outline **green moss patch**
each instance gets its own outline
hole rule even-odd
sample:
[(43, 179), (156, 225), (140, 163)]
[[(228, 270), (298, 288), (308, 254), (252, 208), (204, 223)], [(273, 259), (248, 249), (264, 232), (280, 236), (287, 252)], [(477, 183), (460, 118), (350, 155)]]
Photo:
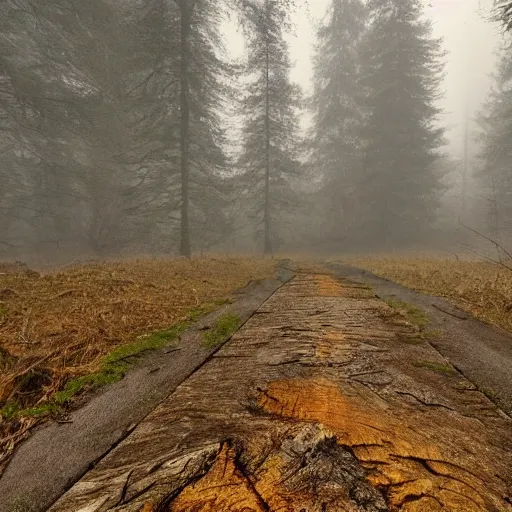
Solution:
[(34, 512), (34, 508), (28, 504), (25, 500), (17, 500), (8, 507), (8, 511), (6, 512)]
[(54, 394), (51, 399), (55, 403), (61, 405), (65, 405), (72, 399), (86, 390), (93, 390), (120, 381), (133, 364), (136, 358), (145, 352), (160, 349), (176, 341), (187, 326), (186, 324), (180, 324), (170, 329), (154, 333), (148, 336), (143, 336), (136, 341), (127, 345), (119, 346), (104, 358), (99, 371), (95, 373), (75, 378), (68, 381), (63, 390)]
[(437, 340), (441, 338), (443, 334), (442, 330), (428, 329), (423, 332), (423, 336), (428, 339), (433, 340)]
[(456, 372), (454, 368), (448, 364), (444, 364), (435, 362), (427, 361), (413, 361), (414, 366), (427, 369), (444, 375), (452, 376), (456, 374)]
[[(202, 317), (214, 311), (224, 304), (230, 303), (232, 299), (223, 299), (209, 303), (207, 303), (188, 312), (186, 321), (164, 330), (141, 336), (134, 342), (116, 347), (113, 351), (104, 357), (98, 371), (94, 373), (77, 377), (67, 381), (63, 389), (53, 394), (47, 403), (30, 408), (22, 409), (15, 403), (8, 403), (0, 409), (0, 416), (5, 419), (10, 419), (26, 416), (38, 417), (51, 415), (57, 413), (75, 398), (87, 391), (92, 391), (121, 380), (140, 355), (146, 352), (161, 349), (176, 342), (185, 330)], [(239, 316), (233, 315), (224, 315), (218, 320), (213, 329), (206, 333), (205, 346), (213, 347), (237, 329), (240, 322)]]
[(425, 341), (425, 340), (423, 336), (413, 335), (397, 335), (396, 334), (395, 339), (400, 342), (409, 345), (422, 345)]
[(212, 328), (207, 330), (202, 333), (204, 346), (211, 349), (216, 347), (223, 341), (234, 333), (240, 326), (242, 322), (239, 316), (235, 314), (226, 314), (218, 318), (215, 324)]
[(385, 301), (390, 307), (399, 312), (405, 316), (409, 322), (417, 326), (423, 331), (429, 323), (431, 318), (427, 315), (424, 311), (417, 307), (413, 305), (395, 298), (391, 297), (385, 300)]
[(14, 403), (8, 403), (0, 410), (0, 414), (4, 419), (26, 416), (40, 417), (56, 413), (74, 398), (86, 391), (90, 391), (121, 380), (134, 362), (135, 358), (145, 352), (162, 348), (176, 341), (185, 329), (189, 326), (189, 321), (165, 330), (141, 337), (132, 343), (117, 347), (104, 358), (98, 372), (70, 379), (65, 385), (63, 389), (53, 394), (48, 403), (25, 409), (21, 409)]
[(493, 400), (497, 397), (497, 393), (493, 390), (487, 387), (481, 387), (479, 390), (488, 398), (491, 400)]

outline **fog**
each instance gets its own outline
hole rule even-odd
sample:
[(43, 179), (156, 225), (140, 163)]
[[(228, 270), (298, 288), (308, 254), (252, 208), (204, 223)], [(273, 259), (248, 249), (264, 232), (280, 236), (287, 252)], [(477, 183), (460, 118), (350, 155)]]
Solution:
[[(467, 116), (472, 126), (476, 114), (487, 97), (492, 82), (490, 76), (496, 64), (496, 53), (504, 42), (503, 31), (499, 25), (489, 22), (493, 0), (425, 0), (425, 15), (433, 21), (435, 37), (443, 37), (443, 47), (447, 53), (445, 59), (446, 65), (443, 86), (444, 96), (439, 103), (445, 112), (442, 118), (443, 124), (448, 128), (449, 150), (454, 156), (462, 157), (463, 151), (464, 126)], [(316, 40), (314, 28), (325, 15), (329, 0), (310, 0), (307, 5), (301, 4), (294, 16), (295, 34), (288, 37), (292, 59), (295, 64), (291, 77), (306, 90), (311, 89), (313, 48)], [(226, 26), (226, 35), (231, 37), (229, 30)]]
[(468, 248), (486, 252), (484, 235), (505, 245), (512, 240), (512, 184), (506, 138), (512, 135), (512, 121), (505, 114), (510, 97), (506, 61), (511, 51), (501, 25), (491, 20), (492, 0), (387, 0), (366, 3), (356, 0), (241, 1), (94, 0), (85, 7), (74, 0), (59, 0), (53, 3), (5, 0), (0, 9), (0, 257), (55, 264), (83, 259), (146, 254), (188, 256), (212, 251), (267, 253), (303, 250), (326, 253), (402, 250), (412, 248), (456, 251)]

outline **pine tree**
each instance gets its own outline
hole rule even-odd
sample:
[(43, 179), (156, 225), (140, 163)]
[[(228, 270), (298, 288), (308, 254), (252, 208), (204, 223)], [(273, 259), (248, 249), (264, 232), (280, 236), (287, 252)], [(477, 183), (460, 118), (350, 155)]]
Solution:
[(361, 235), (366, 245), (387, 245), (406, 244), (418, 239), (434, 220), (440, 187), (434, 168), (443, 140), (443, 129), (436, 124), (440, 109), (434, 104), (439, 95), (442, 67), (441, 40), (433, 38), (431, 23), (424, 19), (420, 0), (376, 0), (370, 4), (372, 22), (364, 43), (361, 88), (364, 93), (367, 111), (363, 134), (364, 144), (364, 167), (357, 198), (360, 205)]
[[(174, 90), (167, 55), (172, 54), (172, 45), (167, 42), (164, 54), (161, 39), (169, 39), (162, 24), (170, 22), (161, 11), (148, 23), (148, 15), (157, 12), (163, 0), (154, 0), (137, 9), (123, 9), (121, 5), (101, 0), (92, 0), (86, 4), (57, 0), (51, 4), (27, 2), (24, 7), (13, 1), (4, 4), (5, 13), (0, 29), (7, 40), (19, 43), (7, 46), (8, 76), (16, 91), (17, 102), (24, 107), (14, 113), (25, 157), (12, 165), (12, 169), (29, 160), (24, 181), (31, 190), (29, 207), (35, 212), (36, 230), (24, 233), (37, 244), (50, 241), (57, 244), (73, 240), (86, 245), (97, 254), (123, 248), (145, 231), (147, 216), (153, 214), (162, 197), (164, 171), (161, 164), (165, 156), (163, 132)], [(36, 19), (35, 30), (25, 32), (22, 28)]]
[(31, 191), (27, 178), (32, 162), (24, 152), (24, 147), (20, 138), (18, 121), (22, 114), (22, 107), (19, 102), (11, 79), (9, 66), (6, 57), (5, 46), (1, 48), (0, 59), (0, 157), (1, 161), (0, 170), (0, 256), (12, 254), (20, 244), (19, 232), (30, 229), (30, 212), (25, 208), (27, 203), (30, 199)]
[(258, 236), (262, 235), (264, 253), (269, 254), (284, 235), (282, 223), (284, 214), (293, 204), (291, 181), (297, 173), (297, 144), (298, 122), (296, 110), (300, 102), (299, 90), (290, 80), (291, 66), (287, 44), (284, 38), (285, 30), (288, 25), (287, 3), (277, 0), (266, 0), (262, 2), (247, 2), (246, 11), (251, 32), (248, 44), (249, 55), (247, 65), (250, 84), (243, 102), (243, 111), (246, 120), (243, 130), (243, 153), (239, 162), (244, 177), (246, 199), (245, 204)]
[(507, 31), (512, 31), (512, 0), (494, 0), (495, 12), (495, 20), (502, 22), (504, 26)]
[(494, 77), (494, 84), (486, 104), (479, 117), (481, 132), (482, 151), (479, 156), (482, 165), (477, 176), (485, 193), (487, 222), (492, 234), (498, 238), (505, 236), (512, 237), (512, 174), (510, 170), (510, 164), (512, 160), (512, 148), (510, 143), (512, 135), (512, 46), (509, 42), (502, 52), (500, 61)]
[(366, 11), (361, 0), (332, 0), (327, 13), (326, 19), (318, 31), (318, 42), (315, 54), (314, 67), (314, 90), (312, 98), (313, 124), (311, 141), (312, 151), (311, 166), (316, 176), (321, 182), (319, 200), (324, 207), (324, 235), (331, 241), (339, 240), (346, 232), (353, 222), (351, 217), (354, 213), (350, 203), (353, 198), (361, 165), (361, 147), (359, 137), (363, 120), (359, 90), (360, 60), (360, 47), (365, 28)]
[[(219, 115), (225, 96), (222, 81), (226, 73), (226, 65), (218, 56), (222, 51), (222, 42), (219, 35), (218, 26), (222, 14), (220, 2), (213, 0), (175, 0), (180, 16), (180, 48), (179, 52), (180, 70), (180, 138), (181, 206), (180, 255), (191, 256), (191, 230), (195, 231), (197, 239), (205, 235), (203, 221), (206, 216), (211, 220), (213, 210), (217, 216), (221, 210), (217, 209), (220, 177), (226, 164), (223, 148), (224, 134)], [(191, 210), (196, 210), (195, 219), (190, 219)]]
[[(158, 250), (170, 251), (181, 245), (182, 254), (189, 255), (192, 236), (200, 249), (220, 238), (216, 228), (225, 233), (223, 173), (226, 165), (223, 151), (224, 135), (219, 114), (226, 96), (224, 82), (226, 67), (220, 58), (223, 46), (217, 30), (221, 15), (220, 3), (212, 0), (154, 0), (127, 3), (108, 0), (39, 2), (7, 0), (0, 5), (0, 30), (6, 44), (1, 47), (0, 105), (0, 129), (7, 131), (0, 148), (6, 155), (3, 159), (11, 192), (3, 194), (3, 205), (11, 218), (22, 203), (21, 220), (16, 220), (0, 234), (6, 244), (9, 232), (18, 231), (25, 245), (76, 243), (98, 255), (121, 250), (149, 250), (153, 243)], [(21, 231), (18, 223), (31, 220)]]

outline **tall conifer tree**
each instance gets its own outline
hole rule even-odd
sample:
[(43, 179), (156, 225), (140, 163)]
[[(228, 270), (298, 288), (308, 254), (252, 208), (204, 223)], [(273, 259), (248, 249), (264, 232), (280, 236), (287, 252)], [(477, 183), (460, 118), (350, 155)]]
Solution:
[(362, 98), (359, 91), (361, 41), (365, 30), (366, 10), (361, 0), (332, 0), (325, 20), (318, 32), (318, 40), (314, 63), (314, 90), (311, 103), (313, 115), (312, 142), (312, 170), (321, 182), (320, 200), (324, 208), (324, 230), (330, 240), (335, 241), (345, 235), (353, 222), (354, 208), (353, 200), (361, 167), (361, 151), (360, 136), (363, 119), (361, 104)]
[(250, 0), (245, 6), (250, 30), (249, 43), (249, 53), (247, 65), (250, 84), (242, 106), (246, 120), (243, 130), (243, 153), (239, 163), (244, 173), (244, 180), (247, 197), (246, 207), (254, 221), (255, 228), (263, 238), (263, 249), (265, 254), (271, 253), (278, 238), (283, 215), (293, 204), (291, 180), (298, 171), (297, 153), (298, 119), (296, 110), (300, 102), (300, 94), (297, 86), (290, 81), (291, 66), (288, 46), (284, 38), (285, 30), (289, 25), (287, 10), (289, 3), (278, 0), (264, 0), (260, 2)]
[(479, 117), (481, 132), (482, 149), (480, 153), (481, 167), (477, 176), (485, 195), (486, 205), (486, 219), (491, 232), (498, 237), (512, 235), (512, 174), (511, 170), (512, 154), (512, 46), (510, 41), (502, 51), (497, 70), (494, 76), (494, 83), (487, 102)]
[(434, 165), (439, 156), (439, 149), (443, 142), (444, 129), (437, 122), (440, 111), (435, 102), (439, 97), (439, 86), (442, 79), (442, 63), (441, 40), (433, 38), (431, 23), (423, 17), (423, 4), (418, 0), (374, 0), (370, 5), (372, 22), (364, 44), (362, 85), (367, 112), (363, 134), (364, 150), (364, 169), (358, 193), (362, 241), (367, 245), (391, 246), (409, 243), (422, 237), (434, 219), (439, 197), (440, 186)]

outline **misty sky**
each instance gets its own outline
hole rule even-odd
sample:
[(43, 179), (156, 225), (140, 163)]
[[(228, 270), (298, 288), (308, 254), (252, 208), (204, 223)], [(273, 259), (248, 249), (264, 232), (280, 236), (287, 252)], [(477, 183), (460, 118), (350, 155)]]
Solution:
[[(445, 112), (442, 121), (448, 127), (449, 149), (454, 156), (462, 156), (462, 145), (466, 104), (469, 120), (473, 117), (485, 99), (490, 85), (489, 74), (493, 71), (495, 60), (495, 52), (499, 47), (501, 39), (500, 28), (494, 23), (487, 21), (492, 0), (425, 0), (425, 14), (433, 20), (435, 35), (444, 38), (444, 47), (448, 54), (445, 58), (446, 62), (446, 76), (443, 87), (446, 95), (441, 104)], [(298, 10), (292, 18), (296, 26), (295, 33), (288, 38), (294, 63), (293, 78), (307, 93), (310, 89), (312, 73), (311, 60), (317, 25), (324, 15), (329, 0), (307, 0), (307, 2), (300, 1)], [(233, 55), (237, 55), (243, 46), (241, 36), (227, 23), (224, 28)]]

